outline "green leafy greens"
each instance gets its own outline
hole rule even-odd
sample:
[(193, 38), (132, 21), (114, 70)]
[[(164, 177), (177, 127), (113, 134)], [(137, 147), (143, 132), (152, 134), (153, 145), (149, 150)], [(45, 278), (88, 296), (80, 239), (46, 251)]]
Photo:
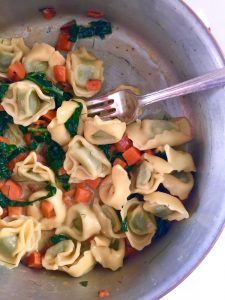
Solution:
[(6, 129), (8, 128), (9, 124), (13, 123), (13, 118), (4, 111), (0, 111), (0, 136), (3, 136)]
[(47, 192), (48, 190), (48, 194), (45, 196), (39, 198), (32, 201), (25, 201), (11, 200), (9, 199), (0, 192), (0, 205), (2, 208), (6, 208), (10, 206), (13, 207), (23, 207), (32, 205), (35, 202), (43, 200), (51, 197), (55, 195), (57, 190), (56, 187), (55, 187), (50, 184), (48, 184), (45, 189), (46, 189)]
[(5, 83), (3, 84), (1, 84), (0, 87), (0, 100), (2, 100), (9, 87), (9, 84)]
[(75, 110), (70, 118), (64, 124), (71, 137), (74, 137), (77, 133), (79, 122), (79, 118), (81, 114), (83, 107), (82, 103), (78, 102), (75, 102), (79, 105)]
[(50, 238), (50, 239), (53, 244), (56, 244), (62, 241), (66, 240), (70, 240), (70, 238), (64, 235), (60, 234), (56, 235), (55, 235)]
[(82, 286), (85, 287), (89, 286), (88, 285), (88, 281), (82, 281), (78, 283)]
[(127, 215), (123, 221), (122, 219), (121, 228), (121, 232), (125, 232), (124, 233), (128, 231), (128, 224)]
[(38, 72), (29, 72), (24, 79), (27, 80), (29, 80), (35, 83), (41, 88), (43, 92), (49, 96), (53, 97), (55, 101), (56, 107), (57, 108), (61, 106), (63, 100), (68, 100), (72, 98), (72, 94), (71, 94), (60, 89), (56, 86), (50, 81), (46, 79), (46, 75), (44, 73)]

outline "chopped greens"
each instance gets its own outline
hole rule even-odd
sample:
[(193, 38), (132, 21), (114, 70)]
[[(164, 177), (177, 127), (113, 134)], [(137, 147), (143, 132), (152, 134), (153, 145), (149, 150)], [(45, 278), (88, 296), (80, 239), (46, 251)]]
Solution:
[(89, 286), (88, 285), (88, 281), (82, 281), (78, 283), (82, 286), (85, 287)]
[(132, 200), (130, 199), (136, 198), (141, 201), (144, 201), (144, 196), (141, 194), (137, 193), (134, 193), (130, 194), (127, 198), (127, 200)]
[(127, 219), (127, 215), (123, 221), (122, 219), (121, 228), (121, 232), (125, 232), (124, 233), (128, 231), (128, 226)]
[(77, 133), (79, 122), (79, 118), (81, 114), (83, 107), (82, 103), (78, 102), (75, 102), (79, 105), (75, 110), (70, 118), (64, 124), (71, 137), (74, 137)]
[(66, 174), (62, 175), (56, 175), (56, 178), (58, 182), (62, 187), (65, 191), (69, 191), (70, 190), (70, 186), (69, 181), (70, 176)]
[(71, 94), (60, 89), (56, 86), (50, 81), (46, 79), (46, 75), (44, 73), (38, 72), (29, 72), (24, 79), (27, 80), (29, 80), (35, 83), (41, 88), (43, 92), (49, 96), (53, 97), (55, 101), (56, 107), (57, 108), (61, 106), (63, 100), (68, 100), (72, 98), (72, 94)]
[(65, 153), (61, 146), (59, 144), (52, 140), (51, 139), (47, 145), (48, 147), (47, 151), (46, 158), (47, 163), (52, 170), (56, 173), (63, 165), (65, 157)]
[(11, 207), (23, 207), (32, 205), (35, 202), (43, 200), (51, 197), (55, 195), (57, 190), (56, 187), (55, 187), (50, 184), (48, 184), (45, 189), (46, 189), (47, 192), (48, 190), (48, 194), (45, 196), (39, 198), (32, 201), (25, 201), (11, 200), (9, 199), (0, 192), (0, 205), (2, 208), (6, 208), (10, 206)]
[(30, 127), (26, 130), (28, 130), (28, 132), (33, 133), (40, 133), (47, 136), (51, 136), (50, 135), (48, 131), (47, 128), (43, 127), (42, 129), (42, 127), (36, 128)]
[(15, 151), (16, 147), (15, 145), (9, 145), (3, 142), (0, 142), (0, 180), (5, 179), (7, 179), (11, 177), (12, 173), (8, 168), (8, 164), (9, 160), (8, 157), (13, 153), (11, 152)]
[(50, 238), (50, 239), (53, 244), (56, 244), (62, 241), (66, 240), (70, 240), (70, 238), (64, 235), (60, 234), (56, 235), (55, 235)]
[(5, 131), (8, 127), (9, 124), (13, 123), (13, 118), (4, 111), (0, 111), (0, 136), (3, 136)]
[(0, 87), (0, 100), (2, 100), (9, 87), (9, 84), (8, 84), (4, 83), (6, 84), (1, 84)]
[(70, 39), (69, 40), (74, 43), (77, 41), (79, 31), (80, 25), (79, 27), (74, 19), (71, 23), (71, 26), (69, 28)]
[(156, 232), (154, 236), (154, 240), (161, 237), (162, 236), (163, 236), (168, 232), (169, 228), (169, 223), (167, 221), (160, 219), (162, 218), (156, 217), (155, 216), (157, 228)]

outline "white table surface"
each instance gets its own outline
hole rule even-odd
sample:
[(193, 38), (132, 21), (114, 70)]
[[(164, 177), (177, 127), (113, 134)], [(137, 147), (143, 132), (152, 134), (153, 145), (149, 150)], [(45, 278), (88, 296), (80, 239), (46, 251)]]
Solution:
[[(194, 272), (176, 288), (160, 300), (225, 300), (225, 229), (211, 251)], [(225, 0), (185, 0), (185, 2), (191, 6), (194, 10), (211, 29), (211, 31), (219, 43), (225, 54)]]

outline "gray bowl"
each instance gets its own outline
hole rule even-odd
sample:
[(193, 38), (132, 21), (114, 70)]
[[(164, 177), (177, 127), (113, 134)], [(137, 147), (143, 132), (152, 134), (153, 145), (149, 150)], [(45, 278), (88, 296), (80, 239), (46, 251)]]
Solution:
[[(15, 298), (19, 300), (34, 299), (96, 299), (98, 289), (108, 289), (111, 294), (110, 299), (158, 299), (182, 281), (199, 263), (209, 251), (219, 234), (225, 221), (225, 192), (224, 175), (225, 163), (224, 130), (225, 118), (224, 89), (215, 90), (191, 96), (187, 103), (184, 98), (170, 100), (166, 105), (153, 107), (145, 114), (154, 117), (161, 117), (166, 113), (175, 116), (185, 115), (192, 121), (194, 132), (194, 142), (189, 146), (194, 155), (198, 170), (196, 177), (195, 189), (187, 203), (191, 216), (189, 220), (173, 224), (168, 234), (153, 244), (138, 255), (126, 262), (124, 268), (116, 272), (98, 269), (80, 279), (74, 279), (60, 273), (29, 270), (22, 266), (16, 270), (10, 271), (0, 268), (1, 300)], [(101, 9), (114, 26), (113, 34), (104, 40), (95, 39), (78, 41), (78, 46), (84, 45), (105, 61), (106, 78), (105, 91), (110, 89), (121, 83), (127, 83), (139, 86), (145, 93), (204, 73), (224, 66), (224, 59), (215, 41), (200, 21), (185, 4), (177, 0), (115, 0), (111, 1), (101, 0), (70, 1), (44, 0), (29, 1), (1, 0), (0, 5), (1, 36), (8, 37), (23, 35), (29, 45), (38, 40), (55, 43), (59, 26), (75, 17), (81, 23), (86, 23), (85, 13), (89, 9)], [(37, 10), (44, 6), (54, 6), (59, 14), (50, 22), (43, 19)], [(82, 280), (88, 280), (88, 287), (84, 288), (78, 283)]]

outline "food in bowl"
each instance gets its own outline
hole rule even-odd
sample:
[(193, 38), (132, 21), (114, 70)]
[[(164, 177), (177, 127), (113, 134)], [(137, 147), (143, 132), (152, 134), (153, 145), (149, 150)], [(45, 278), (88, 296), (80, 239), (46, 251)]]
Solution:
[[(196, 171), (192, 156), (180, 147), (192, 139), (192, 132), (190, 122), (184, 117), (160, 120), (138, 120), (128, 125), (118, 119), (104, 120), (98, 116), (88, 117), (85, 99), (95, 96), (101, 89), (104, 79), (103, 62), (84, 48), (69, 51), (65, 57), (53, 47), (45, 43), (36, 43), (30, 50), (25, 44), (22, 38), (1, 40), (0, 49), (1, 57), (0, 61), (1, 75), (7, 81), (0, 86), (1, 100), (0, 123), (1, 135), (0, 146), (1, 180), (0, 205), (1, 209), (0, 232), (0, 263), (8, 268), (16, 268), (21, 261), (29, 267), (63, 271), (74, 277), (82, 276), (94, 268), (96, 263), (114, 271), (123, 266), (124, 258), (137, 251), (141, 251), (160, 235), (159, 231), (171, 221), (180, 221), (189, 217), (183, 201), (188, 198), (194, 184), (192, 172)], [(133, 87), (124, 86), (136, 91)]]

